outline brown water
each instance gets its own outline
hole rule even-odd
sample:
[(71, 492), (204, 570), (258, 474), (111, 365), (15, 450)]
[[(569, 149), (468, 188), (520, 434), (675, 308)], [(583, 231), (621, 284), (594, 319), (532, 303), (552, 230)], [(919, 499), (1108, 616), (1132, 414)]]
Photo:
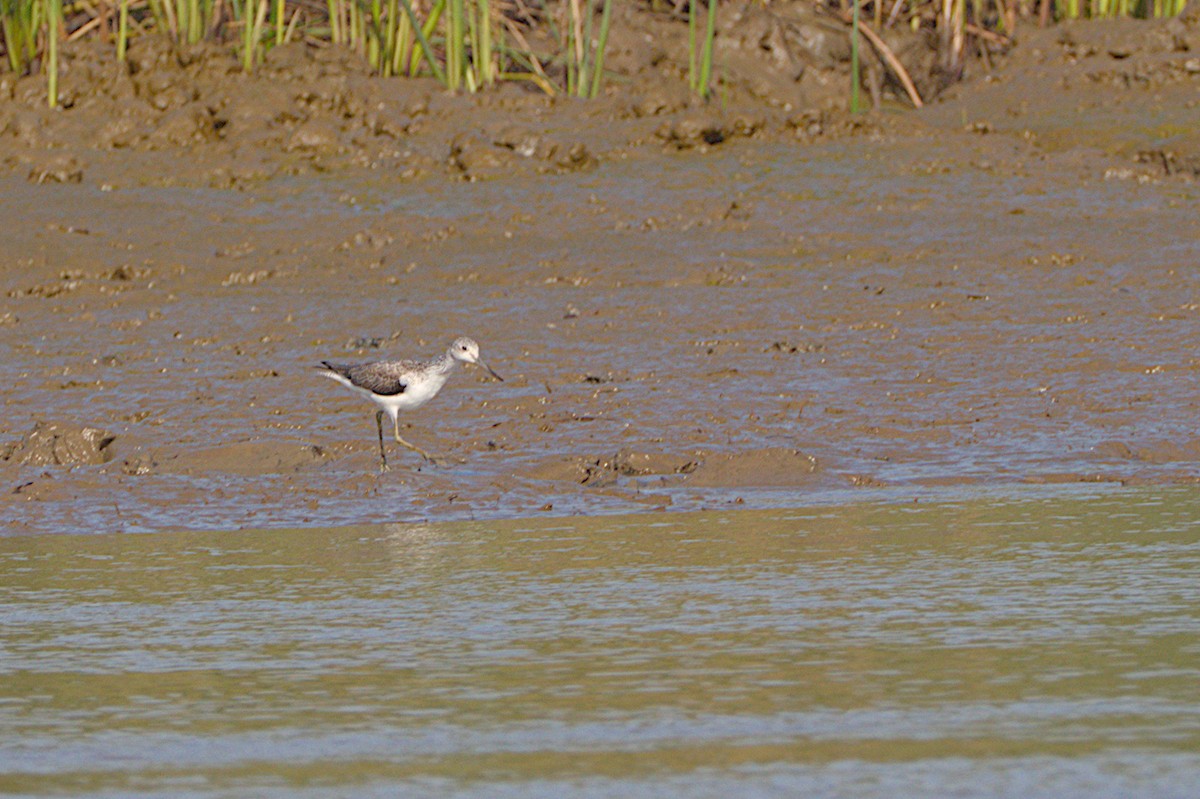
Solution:
[(1200, 773), (1200, 496), (1180, 489), (989, 497), (941, 503), (546, 520), (116, 536), (10, 536), (0, 547), (0, 793), (38, 796), (305, 797), (379, 796), (528, 797), (790, 796), (1191, 797)]

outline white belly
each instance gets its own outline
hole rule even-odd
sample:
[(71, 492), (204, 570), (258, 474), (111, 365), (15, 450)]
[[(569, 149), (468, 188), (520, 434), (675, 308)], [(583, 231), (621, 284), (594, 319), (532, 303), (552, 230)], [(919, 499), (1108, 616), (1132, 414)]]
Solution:
[(403, 393), (386, 399), (396, 401), (398, 410), (410, 410), (418, 408), (433, 398), (438, 393), (448, 380), (449, 372), (445, 373), (432, 375), (421, 381), (410, 384)]

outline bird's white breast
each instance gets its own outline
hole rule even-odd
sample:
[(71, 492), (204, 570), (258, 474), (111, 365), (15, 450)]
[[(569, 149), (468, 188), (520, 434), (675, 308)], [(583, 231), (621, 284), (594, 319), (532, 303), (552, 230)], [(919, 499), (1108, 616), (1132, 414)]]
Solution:
[(410, 382), (405, 391), (394, 398), (400, 410), (408, 410), (418, 408), (433, 398), (438, 393), (448, 380), (449, 372), (444, 373), (436, 373), (425, 376), (421, 379)]

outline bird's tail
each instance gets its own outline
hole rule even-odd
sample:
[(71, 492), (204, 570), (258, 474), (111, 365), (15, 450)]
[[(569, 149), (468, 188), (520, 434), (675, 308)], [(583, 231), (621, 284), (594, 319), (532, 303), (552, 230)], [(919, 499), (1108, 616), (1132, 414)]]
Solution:
[(332, 363), (328, 361), (322, 361), (319, 365), (313, 366), (327, 376), (332, 377), (347, 377), (346, 373), (348, 369), (346, 365)]

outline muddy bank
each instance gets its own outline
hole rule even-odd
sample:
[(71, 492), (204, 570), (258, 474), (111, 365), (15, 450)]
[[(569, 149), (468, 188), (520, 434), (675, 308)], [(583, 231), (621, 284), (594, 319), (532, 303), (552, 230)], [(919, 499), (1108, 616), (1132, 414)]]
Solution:
[[(724, 108), (684, 99), (639, 116), (631, 90), (593, 104), (555, 101), (509, 88), (483, 98), (451, 98), (409, 83), (396, 96), (426, 105), (400, 130), (354, 139), (383, 83), (337, 64), (318, 67), (362, 105), (357, 113), (227, 123), (224, 138), (85, 144), (69, 119), (89, 120), (85, 98), (26, 137), (12, 121), (34, 107), (20, 98), (5, 106), (0, 216), (4, 231), (0, 335), (8, 378), (0, 392), (0, 483), (7, 531), (114, 530), (342, 523), (372, 519), (435, 519), (852, 500), (865, 496), (915, 497), (935, 487), (1068, 482), (1194, 482), (1199, 281), (1192, 129), (1200, 72), (1191, 70), (1197, 28), (1192, 22), (1071, 26), (1026, 34), (1012, 51), (920, 113), (887, 111), (852, 121), (834, 106), (782, 108), (746, 89)], [(372, 406), (312, 372), (318, 361), (436, 356), (460, 333), (476, 337), (504, 384), (467, 370), (431, 404), (406, 419), (402, 435), (450, 461), (438, 467), (393, 448), (394, 471), (380, 476)], [(322, 150), (305, 125), (337, 117), (334, 148)], [(79, 167), (61, 183), (34, 160), (65, 158)], [(395, 163), (375, 164), (383, 140), (403, 148)], [(179, 109), (167, 104), (144, 122), (151, 129)], [(256, 164), (246, 180), (230, 178), (234, 163)], [(296, 74), (329, 56), (313, 51)], [(295, 135), (315, 148), (279, 146)], [(287, 106), (295, 83), (279, 76)]]
[[(600, 97), (588, 102), (547, 94), (530, 81), (512, 81), (476, 95), (450, 96), (433, 79), (375, 78), (362, 58), (343, 49), (299, 42), (273, 48), (253, 74), (244, 74), (229, 45), (175, 46), (162, 36), (142, 35), (132, 40), (126, 64), (115, 60), (112, 45), (93, 37), (69, 43), (63, 55), (59, 110), (45, 108), (45, 78), (0, 75), (0, 163), (36, 182), (94, 182), (109, 185), (206, 185), (220, 188), (245, 187), (275, 177), (352, 169), (376, 172), (390, 180), (411, 181), (430, 178), (479, 180), (518, 174), (552, 174), (594, 168), (599, 160), (622, 158), (636, 149), (702, 149), (745, 137), (791, 141), (850, 134), (880, 124), (847, 118), (850, 49), (846, 24), (805, 2), (731, 5), (720, 14), (715, 47), (718, 66), (714, 98), (706, 103), (687, 88), (688, 37), (686, 20), (636, 3), (619, 4), (605, 56), (607, 79)], [(934, 37), (897, 28), (884, 36), (926, 99), (933, 99), (954, 79), (941, 71)], [(912, 102), (870, 49), (865, 56), (866, 81), (876, 104), (901, 107)], [(552, 25), (542, 24), (525, 31), (534, 52), (555, 53), (560, 45)]]
[[(529, 82), (504, 83), (492, 91), (453, 97), (432, 80), (373, 77), (362, 59), (341, 49), (298, 43), (274, 48), (254, 74), (245, 74), (228, 47), (214, 44), (173, 47), (165, 37), (144, 35), (133, 40), (126, 64), (116, 61), (110, 45), (92, 37), (70, 43), (63, 56), (60, 109), (46, 108), (44, 78), (0, 74), (0, 167), (36, 183), (90, 183), (107, 187), (176, 186), (246, 188), (286, 176), (357, 172), (400, 183), (548, 175), (594, 169), (601, 162), (672, 151), (706, 151), (741, 139), (802, 145), (844, 137), (908, 135), (933, 128), (1016, 134), (1048, 150), (1090, 149), (1134, 163), (1116, 169), (1196, 175), (1200, 160), (1193, 119), (1200, 50), (1196, 10), (1176, 20), (1065, 24), (1050, 29), (1022, 28), (1011, 38), (981, 39), (965, 68), (946, 71), (934, 35), (888, 29), (883, 40), (913, 80), (913, 89), (930, 107), (920, 115), (909, 114), (914, 100), (873, 48), (864, 50), (864, 81), (874, 113), (852, 117), (847, 112), (850, 64), (847, 28), (841, 21), (802, 2), (727, 7), (721, 16), (715, 41), (719, 76), (713, 99), (706, 102), (687, 90), (687, 24), (637, 4), (621, 5), (605, 60), (610, 76), (599, 99), (588, 101), (548, 96)], [(550, 29), (529, 31), (535, 49), (551, 53), (556, 47)], [(1151, 116), (1138, 126), (1133, 119), (1144, 110)]]

